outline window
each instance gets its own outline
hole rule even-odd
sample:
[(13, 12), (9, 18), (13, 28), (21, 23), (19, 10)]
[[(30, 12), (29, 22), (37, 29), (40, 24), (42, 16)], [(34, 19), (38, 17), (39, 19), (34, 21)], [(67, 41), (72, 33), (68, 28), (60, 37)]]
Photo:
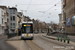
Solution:
[(10, 28), (12, 28), (12, 23), (10, 23)]
[(13, 16), (13, 21), (15, 21), (15, 16)]
[(13, 28), (15, 28), (15, 23), (13, 23)]
[(66, 7), (64, 6), (66, 5), (62, 5), (62, 8)]
[(62, 2), (65, 2), (65, 0), (62, 0)]
[(32, 24), (22, 24), (22, 33), (33, 33), (33, 28)]
[(18, 28), (20, 28), (20, 23), (18, 23)]
[(13, 10), (13, 14), (15, 14), (15, 10)]
[(3, 10), (2, 12), (2, 17), (3, 15)]
[(12, 22), (12, 15), (10, 18)]
[(11, 15), (12, 13), (12, 8), (10, 11)]
[(64, 17), (62, 17), (62, 20), (64, 20)]
[(3, 17), (2, 19), (2, 25), (3, 23)]
[(69, 17), (66, 21), (66, 26), (70, 26), (70, 19)]
[(30, 26), (27, 26), (26, 29), (26, 33), (30, 33)]

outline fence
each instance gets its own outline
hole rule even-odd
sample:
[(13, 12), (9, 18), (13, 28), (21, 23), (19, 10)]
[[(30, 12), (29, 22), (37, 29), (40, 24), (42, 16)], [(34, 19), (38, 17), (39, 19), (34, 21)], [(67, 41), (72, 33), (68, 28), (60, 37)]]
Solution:
[(16, 34), (18, 33), (8, 33), (7, 36), (8, 34), (8, 38), (10, 38), (18, 35)]

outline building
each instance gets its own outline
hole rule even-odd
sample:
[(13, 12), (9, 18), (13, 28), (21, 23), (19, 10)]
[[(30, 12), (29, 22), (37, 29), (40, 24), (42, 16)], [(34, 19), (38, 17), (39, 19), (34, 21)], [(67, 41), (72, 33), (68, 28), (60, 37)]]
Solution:
[[(17, 14), (17, 35), (21, 35), (21, 24), (22, 14), (23, 13), (19, 12)], [(20, 32), (20, 33), (19, 34), (19, 32)]]
[(1, 23), (0, 26), (0, 35), (2, 35), (1, 30)]
[(17, 8), (13, 7), (12, 8), (8, 7), (7, 12), (8, 12), (9, 24), (9, 33), (16, 33), (17, 27)]
[(59, 15), (59, 29), (63, 28), (62, 27), (62, 20), (63, 22), (62, 18), (63, 18), (61, 13), (57, 15)]
[(4, 31), (6, 35), (8, 32), (8, 18), (7, 7), (5, 6), (0, 6), (0, 8), (2, 8), (4, 12), (3, 11), (4, 17), (3, 16), (4, 27), (2, 25), (3, 33)]
[(28, 16), (24, 16), (24, 21), (31, 21), (30, 17)]
[(68, 34), (75, 34), (75, 0), (62, 0), (62, 10), (63, 18), (64, 22), (63, 22), (65, 30)]
[(0, 25), (1, 29), (1, 34), (4, 34), (5, 32), (4, 33), (5, 29), (4, 31), (5, 27), (5, 19), (4, 12), (4, 8), (3, 10), (0, 6), (0, 18), (1, 22), (0, 20), (1, 27)]

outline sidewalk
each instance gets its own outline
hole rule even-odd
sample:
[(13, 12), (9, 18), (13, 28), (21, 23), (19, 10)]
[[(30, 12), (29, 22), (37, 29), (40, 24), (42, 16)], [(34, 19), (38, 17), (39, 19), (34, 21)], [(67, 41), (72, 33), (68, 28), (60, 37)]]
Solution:
[(17, 36), (7, 39), (7, 41), (17, 40), (21, 40), (21, 36)]
[(6, 41), (6, 42), (14, 47), (18, 50), (29, 50), (29, 48), (28, 48), (23, 40), (18, 40), (20, 41)]
[(69, 37), (71, 41), (75, 42), (75, 36), (69, 35), (67, 36)]
[[(60, 40), (59, 41), (57, 40), (58, 38), (54, 36), (46, 36), (46, 34), (45, 34), (41, 36), (54, 40), (56, 40), (59, 44)], [(69, 44), (74, 46), (75, 46), (75, 42), (70, 41), (70, 43)], [(66, 44), (68, 44), (67, 41), (65, 42), (67, 43), (64, 43), (63, 39), (61, 43)], [(71, 36), (70, 35), (70, 37), (71, 37)]]
[[(75, 42), (75, 36), (70, 35), (66, 35), (68, 37), (70, 38), (70, 41)], [(55, 34), (50, 35), (56, 37), (61, 36), (65, 36), (64, 34), (59, 33), (55, 33)]]
[(7, 38), (7, 36), (0, 35), (0, 39)]

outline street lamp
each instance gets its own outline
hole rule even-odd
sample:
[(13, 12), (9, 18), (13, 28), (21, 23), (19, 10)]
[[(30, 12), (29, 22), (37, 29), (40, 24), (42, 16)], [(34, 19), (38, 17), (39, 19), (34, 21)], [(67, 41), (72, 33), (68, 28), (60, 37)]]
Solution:
[(37, 12), (43, 13), (41, 17), (42, 17), (45, 12), (46, 11), (39, 11)]

